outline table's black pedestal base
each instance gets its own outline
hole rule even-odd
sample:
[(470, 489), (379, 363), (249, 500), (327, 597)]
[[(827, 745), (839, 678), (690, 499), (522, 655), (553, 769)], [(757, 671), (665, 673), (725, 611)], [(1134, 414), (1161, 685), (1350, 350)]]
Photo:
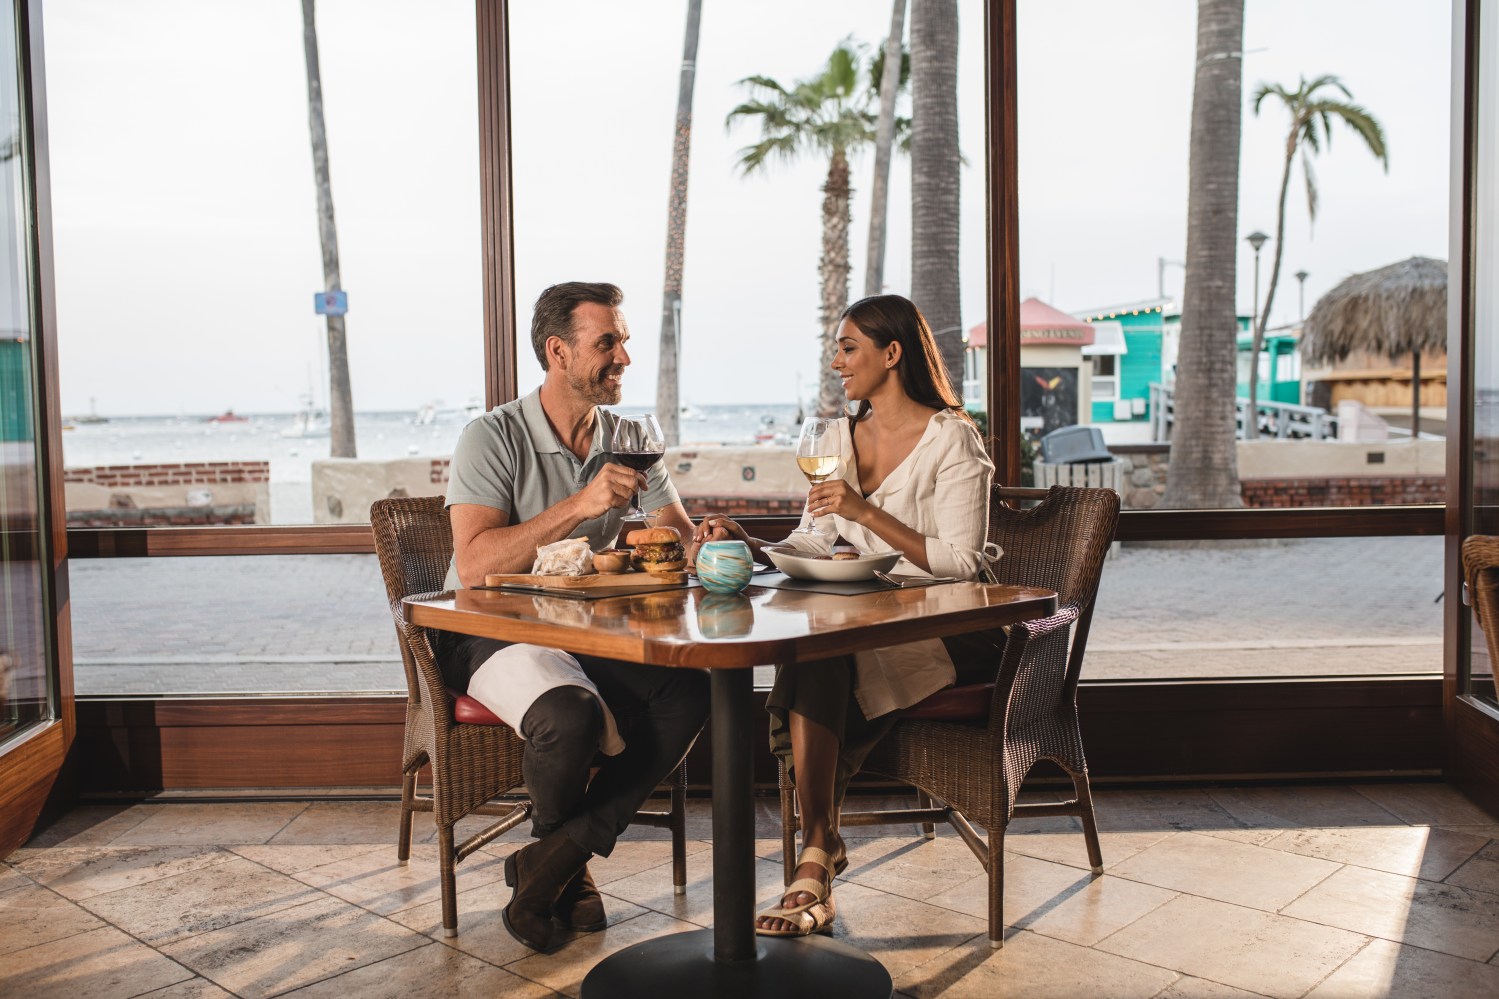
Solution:
[(891, 976), (879, 962), (860, 950), (824, 936), (796, 938), (756, 937), (757, 959), (739, 962), (715, 962), (713, 931), (701, 930), (659, 937), (622, 950), (594, 966), (582, 983), (579, 999), (759, 999), (834, 999), (838, 997), (874, 997), (889, 999), (893, 990)]
[(712, 670), (713, 830), (714, 929), (680, 933), (649, 940), (616, 953), (593, 967), (582, 983), (580, 999), (872, 999), (891, 999), (892, 979), (881, 964), (855, 947), (820, 936), (795, 938), (761, 937), (754, 933), (755, 866), (754, 845), (755, 824), (750, 747), (763, 740), (763, 720), (758, 731), (752, 728), (752, 677), (749, 668)]

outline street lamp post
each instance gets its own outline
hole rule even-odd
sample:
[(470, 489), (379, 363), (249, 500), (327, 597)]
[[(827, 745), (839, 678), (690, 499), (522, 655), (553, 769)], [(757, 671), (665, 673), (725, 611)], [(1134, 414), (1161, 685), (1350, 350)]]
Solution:
[(1304, 300), (1304, 287), (1306, 278), (1309, 276), (1309, 272), (1303, 269), (1296, 272), (1294, 276), (1299, 281), (1298, 321), (1304, 321), (1305, 317)]
[[(1258, 312), (1259, 280), (1259, 267), (1260, 251), (1269, 238), (1267, 234), (1257, 230), (1244, 237), (1254, 250), (1254, 287), (1252, 304), (1250, 369), (1247, 380), (1251, 386), (1255, 385), (1259, 362), (1259, 348), (1263, 336)], [(1257, 403), (1246, 413), (1244, 431), (1245, 439), (1255, 439), (1258, 435)]]
[(1256, 230), (1245, 237), (1246, 241), (1250, 244), (1254, 252), (1254, 295), (1252, 307), (1252, 331), (1259, 333), (1258, 310), (1259, 280), (1259, 258), (1262, 247), (1269, 239), (1268, 235)]

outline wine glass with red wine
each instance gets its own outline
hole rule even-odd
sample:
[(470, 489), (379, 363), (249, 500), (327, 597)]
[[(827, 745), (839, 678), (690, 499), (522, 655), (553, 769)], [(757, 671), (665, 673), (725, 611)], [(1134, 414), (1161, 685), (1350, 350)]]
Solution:
[[(653, 415), (645, 414), (637, 416), (620, 417), (615, 426), (610, 449), (616, 462), (643, 474), (663, 458), (665, 448), (664, 437), (657, 421)], [(626, 514), (627, 519), (647, 521), (649, 516), (639, 508), (639, 492), (633, 495), (630, 507)]]

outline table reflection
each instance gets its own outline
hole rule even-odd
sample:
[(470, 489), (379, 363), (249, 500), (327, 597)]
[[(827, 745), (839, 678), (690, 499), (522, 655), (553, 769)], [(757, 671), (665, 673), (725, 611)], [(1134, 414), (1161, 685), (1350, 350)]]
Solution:
[(754, 610), (752, 601), (741, 593), (708, 593), (701, 594), (696, 606), (697, 627), (705, 639), (722, 639), (744, 637), (754, 629)]

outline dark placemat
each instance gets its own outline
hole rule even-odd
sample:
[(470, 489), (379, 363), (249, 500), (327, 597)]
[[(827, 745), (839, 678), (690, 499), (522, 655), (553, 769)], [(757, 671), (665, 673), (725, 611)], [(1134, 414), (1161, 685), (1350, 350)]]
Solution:
[(689, 578), (687, 582), (677, 585), (650, 585), (637, 588), (629, 587), (616, 588), (601, 592), (597, 589), (584, 587), (570, 588), (559, 587), (553, 588), (508, 584), (495, 587), (487, 586), (477, 586), (472, 589), (495, 590), (513, 594), (526, 594), (536, 596), (558, 597), (577, 600), (599, 600), (625, 596), (638, 596), (643, 594), (669, 592), (696, 587), (700, 585), (695, 578)]
[(750, 586), (809, 592), (850, 595), (893, 590), (892, 586), (876, 579), (851, 582), (833, 582), (796, 579), (779, 572), (771, 572), (753, 578)]

